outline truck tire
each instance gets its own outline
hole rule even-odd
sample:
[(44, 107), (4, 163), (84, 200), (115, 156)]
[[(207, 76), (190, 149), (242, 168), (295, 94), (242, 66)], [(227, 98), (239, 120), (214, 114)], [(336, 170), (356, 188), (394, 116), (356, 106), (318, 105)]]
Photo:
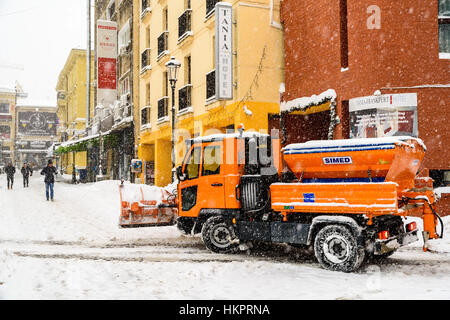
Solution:
[(177, 221), (177, 227), (180, 232), (186, 235), (188, 235), (191, 233), (192, 229), (194, 226), (194, 221), (191, 219), (182, 218), (178, 218)]
[(351, 272), (359, 268), (364, 260), (365, 254), (364, 248), (358, 245), (356, 238), (348, 228), (342, 225), (328, 225), (321, 229), (315, 237), (314, 246), (315, 255), (321, 266), (326, 269), (334, 271)]
[(216, 253), (228, 253), (232, 252), (236, 250), (238, 245), (236, 241), (236, 236), (234, 232), (233, 228), (227, 225), (222, 217), (218, 216), (214, 216), (209, 218), (203, 225), (201, 233), (202, 235), (202, 239), (207, 248), (212, 251)]

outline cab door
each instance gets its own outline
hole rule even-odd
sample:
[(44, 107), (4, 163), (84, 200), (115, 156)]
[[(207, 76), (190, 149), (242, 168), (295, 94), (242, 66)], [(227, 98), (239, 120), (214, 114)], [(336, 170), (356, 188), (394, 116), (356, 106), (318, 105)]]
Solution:
[(198, 199), (199, 189), (199, 185), (202, 145), (193, 145), (187, 155), (184, 163), (182, 169), (185, 179), (179, 183), (179, 203), (181, 203), (181, 211), (179, 212), (179, 216), (193, 217), (197, 217), (199, 213)]
[(215, 141), (217, 142), (204, 143), (202, 147), (202, 154), (201, 173), (198, 186), (198, 204), (201, 209), (225, 209), (225, 182), (223, 161), (224, 157), (223, 152), (223, 145), (222, 141)]

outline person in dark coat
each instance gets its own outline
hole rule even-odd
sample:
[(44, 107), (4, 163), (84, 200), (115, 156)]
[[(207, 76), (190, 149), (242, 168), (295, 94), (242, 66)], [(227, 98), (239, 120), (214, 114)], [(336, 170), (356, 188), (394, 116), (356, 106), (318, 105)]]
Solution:
[(7, 176), (7, 183), (8, 189), (13, 189), (14, 177), (14, 175), (16, 171), (15, 167), (11, 164), (13, 163), (9, 163), (4, 169)]
[(24, 187), (28, 187), (29, 183), (30, 170), (27, 164), (24, 164), (22, 168), (21, 167), (21, 172), (23, 176), (23, 183)]
[(45, 175), (45, 179), (44, 179), (46, 191), (46, 195), (47, 201), (49, 201), (49, 197), (53, 202), (54, 194), (54, 189), (55, 175), (57, 175), (57, 171), (53, 164), (52, 159), (48, 160), (48, 165), (41, 171), (41, 175)]

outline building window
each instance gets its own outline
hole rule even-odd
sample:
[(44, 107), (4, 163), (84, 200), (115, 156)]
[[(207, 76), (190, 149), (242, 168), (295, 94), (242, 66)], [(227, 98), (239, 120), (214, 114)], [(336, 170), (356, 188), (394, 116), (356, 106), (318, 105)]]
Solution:
[(215, 7), (216, 3), (221, 2), (220, 0), (206, 0), (206, 17), (207, 17), (211, 16), (214, 12), (215, 11)]
[(439, 23), (439, 48), (440, 56), (450, 59), (450, 0), (439, 0), (439, 15), (438, 19)]
[(178, 93), (179, 99), (179, 111), (185, 110), (192, 106), (191, 99), (191, 93), (192, 85), (190, 84), (188, 84), (179, 89), (179, 95)]
[(150, 106), (151, 105), (150, 100), (150, 83), (147, 83), (146, 86), (145, 99), (146, 99), (145, 101), (147, 106)]
[(151, 0), (141, 0), (141, 13), (145, 12), (145, 11), (151, 7)]
[(0, 103), (0, 114), (8, 114), (10, 113), (9, 108), (9, 104), (7, 103)]
[(151, 49), (147, 48), (141, 53), (141, 70), (145, 69), (146, 67), (150, 66), (150, 50)]
[(130, 18), (124, 25), (121, 29), (118, 34), (118, 40), (119, 54), (125, 54), (127, 51), (131, 42), (130, 23)]
[(192, 10), (190, 9), (186, 9), (182, 15), (178, 18), (178, 36), (179, 40), (184, 39), (191, 31), (191, 16)]
[(215, 90), (216, 92), (215, 83), (215, 70), (213, 70), (206, 75), (206, 98), (207, 100), (215, 98)]
[(151, 47), (151, 30), (149, 25), (146, 29), (146, 47), (149, 48)]
[(107, 18), (108, 20), (112, 20), (113, 19), (116, 12), (115, 4), (115, 0), (111, 0), (108, 5), (107, 8), (106, 13), (107, 11)]
[(151, 110), (149, 106), (145, 106), (147, 107), (143, 107), (141, 111), (141, 125), (144, 126), (150, 123), (150, 110)]
[(169, 91), (168, 90), (168, 74), (167, 72), (163, 72), (163, 84), (162, 82), (163, 88), (163, 96), (168, 96)]
[(163, 32), (158, 38), (158, 58), (159, 58), (164, 55), (167, 54), (168, 46), (168, 31), (163, 31)]
[(168, 105), (169, 99), (167, 96), (162, 98), (158, 101), (158, 120), (160, 120), (166, 117), (168, 117)]
[(341, 68), (343, 69), (347, 69), (348, 67), (348, 17), (347, 0), (340, 0), (340, 32), (341, 54)]
[(129, 78), (127, 75), (120, 83), (120, 95), (122, 95), (129, 94), (130, 92)]
[(192, 77), (191, 70), (191, 56), (186, 56), (184, 60), (184, 68), (185, 72), (184, 74), (185, 84), (191, 84), (191, 75)]

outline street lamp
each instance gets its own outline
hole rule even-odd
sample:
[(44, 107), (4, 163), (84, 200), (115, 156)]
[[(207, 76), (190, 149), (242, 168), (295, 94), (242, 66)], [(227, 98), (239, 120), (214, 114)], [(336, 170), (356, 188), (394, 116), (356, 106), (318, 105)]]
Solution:
[(170, 60), (165, 64), (168, 70), (168, 78), (171, 86), (172, 92), (172, 182), (174, 182), (174, 176), (175, 156), (175, 87), (177, 80), (177, 72), (181, 65), (181, 63), (175, 59), (176, 58), (172, 56)]

